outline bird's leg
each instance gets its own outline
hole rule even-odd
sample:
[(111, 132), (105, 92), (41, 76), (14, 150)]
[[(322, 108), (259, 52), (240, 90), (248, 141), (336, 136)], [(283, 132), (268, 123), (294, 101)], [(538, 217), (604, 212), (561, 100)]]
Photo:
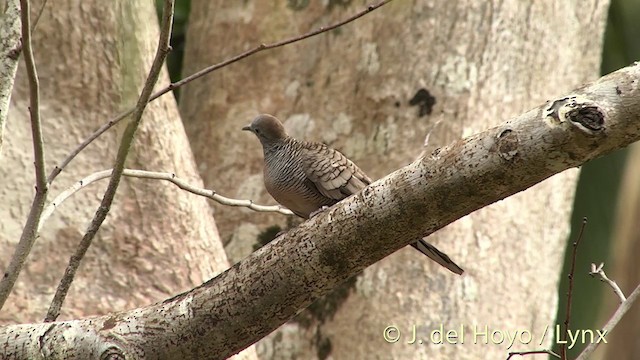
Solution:
[(322, 212), (328, 209), (330, 207), (328, 206), (322, 206), (322, 207), (317, 210), (316, 210), (310, 214), (309, 218), (312, 218)]

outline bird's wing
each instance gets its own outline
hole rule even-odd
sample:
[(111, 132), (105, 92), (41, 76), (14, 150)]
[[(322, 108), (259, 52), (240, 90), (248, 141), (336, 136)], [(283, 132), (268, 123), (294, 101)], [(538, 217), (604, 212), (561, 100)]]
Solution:
[[(320, 143), (304, 143), (302, 145), (300, 152), (306, 177), (324, 197), (338, 201), (358, 192), (373, 181), (366, 174), (343, 154)], [(411, 245), (418, 250), (442, 266), (455, 273), (461, 275), (464, 271), (445, 254), (429, 243), (422, 239)]]
[(356, 165), (345, 156), (336, 150), (330, 148), (323, 144), (317, 143), (305, 143), (302, 152), (304, 164), (304, 169), (307, 177), (316, 187), (321, 194), (325, 197), (339, 201), (358, 192), (372, 182), (370, 178)]

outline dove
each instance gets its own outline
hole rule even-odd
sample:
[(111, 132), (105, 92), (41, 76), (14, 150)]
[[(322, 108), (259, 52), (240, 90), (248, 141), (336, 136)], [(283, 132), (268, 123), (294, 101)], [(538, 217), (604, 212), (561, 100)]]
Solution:
[[(280, 204), (286, 207), (298, 216), (307, 219), (346, 198), (357, 193), (373, 181), (353, 162), (340, 152), (321, 143), (302, 141), (289, 136), (280, 120), (270, 114), (262, 114), (253, 119), (251, 124), (241, 129), (255, 134), (263, 147), (264, 163), (264, 184), (269, 194)], [(461, 275), (464, 271), (444, 253), (421, 238), (411, 245), (416, 249), (453, 273)]]

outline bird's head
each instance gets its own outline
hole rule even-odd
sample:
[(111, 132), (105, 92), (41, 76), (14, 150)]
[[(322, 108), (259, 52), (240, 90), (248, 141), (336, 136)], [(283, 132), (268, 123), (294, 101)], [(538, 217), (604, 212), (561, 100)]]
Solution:
[(266, 114), (262, 114), (253, 119), (250, 125), (243, 127), (242, 130), (253, 132), (256, 135), (263, 145), (273, 144), (287, 138), (288, 136), (281, 122), (274, 116)]

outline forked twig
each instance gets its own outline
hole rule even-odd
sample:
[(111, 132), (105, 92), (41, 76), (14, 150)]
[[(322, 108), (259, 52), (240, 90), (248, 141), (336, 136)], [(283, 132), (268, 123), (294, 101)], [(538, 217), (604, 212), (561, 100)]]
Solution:
[(593, 277), (597, 275), (599, 276), (601, 281), (608, 283), (618, 297), (621, 304), (628, 299), (626, 297), (616, 282), (608, 278), (605, 273), (603, 269), (605, 263), (601, 263), (597, 267), (593, 262), (591, 265), (591, 270), (589, 274)]

